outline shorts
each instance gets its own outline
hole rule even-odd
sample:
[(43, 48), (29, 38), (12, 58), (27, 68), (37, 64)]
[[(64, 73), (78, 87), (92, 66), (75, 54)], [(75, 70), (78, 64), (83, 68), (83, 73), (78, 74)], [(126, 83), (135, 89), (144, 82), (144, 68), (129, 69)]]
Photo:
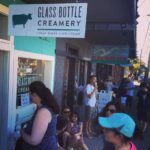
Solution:
[(88, 120), (92, 119), (92, 116), (94, 112), (95, 108), (94, 107), (86, 106), (85, 107), (85, 121), (89, 121)]

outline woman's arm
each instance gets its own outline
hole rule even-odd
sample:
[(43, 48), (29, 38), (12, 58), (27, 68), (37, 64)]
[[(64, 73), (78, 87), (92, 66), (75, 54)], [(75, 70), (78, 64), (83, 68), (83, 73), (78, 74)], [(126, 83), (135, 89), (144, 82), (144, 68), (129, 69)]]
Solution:
[(27, 142), (27, 143), (35, 146), (41, 143), (42, 140), (46, 132), (48, 125), (51, 121), (52, 117), (50, 112), (47, 109), (43, 108), (41, 109), (37, 112), (37, 113), (35, 118), (33, 124), (31, 135), (27, 134), (23, 131), (22, 132), (22, 136), (25, 142)]

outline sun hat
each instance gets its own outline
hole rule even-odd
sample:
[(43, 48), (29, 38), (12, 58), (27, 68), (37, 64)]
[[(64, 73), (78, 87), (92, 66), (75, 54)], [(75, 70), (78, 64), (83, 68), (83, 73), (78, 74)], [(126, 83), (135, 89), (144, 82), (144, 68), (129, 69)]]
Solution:
[(99, 116), (98, 121), (100, 125), (101, 126), (105, 128), (113, 129), (117, 129), (118, 132), (129, 138), (131, 138), (133, 136), (135, 128), (135, 123), (133, 119), (128, 115), (124, 113), (115, 113), (113, 114), (109, 117), (100, 117)]

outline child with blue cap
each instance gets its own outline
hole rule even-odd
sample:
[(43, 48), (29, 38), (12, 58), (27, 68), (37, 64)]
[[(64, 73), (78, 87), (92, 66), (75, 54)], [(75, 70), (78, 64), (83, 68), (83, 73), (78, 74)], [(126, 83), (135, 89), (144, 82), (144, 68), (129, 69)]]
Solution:
[(135, 129), (135, 123), (133, 119), (128, 115), (124, 113), (115, 113), (109, 117), (99, 117), (98, 120), (99, 124), (104, 128), (104, 132), (105, 138), (108, 142), (112, 143), (115, 147), (115, 150), (136, 150), (136, 149), (135, 145), (131, 142), (131, 137), (132, 139)]

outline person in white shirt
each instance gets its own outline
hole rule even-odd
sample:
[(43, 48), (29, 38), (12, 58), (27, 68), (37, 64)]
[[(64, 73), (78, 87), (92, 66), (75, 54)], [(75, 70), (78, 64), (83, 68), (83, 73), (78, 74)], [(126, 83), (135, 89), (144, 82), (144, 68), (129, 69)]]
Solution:
[(92, 119), (92, 115), (94, 111), (96, 103), (96, 99), (97, 87), (97, 79), (95, 75), (91, 75), (93, 76), (90, 76), (89, 82), (86, 87), (85, 90), (84, 95), (85, 111), (85, 132), (88, 137), (91, 137), (92, 133), (91, 125)]

